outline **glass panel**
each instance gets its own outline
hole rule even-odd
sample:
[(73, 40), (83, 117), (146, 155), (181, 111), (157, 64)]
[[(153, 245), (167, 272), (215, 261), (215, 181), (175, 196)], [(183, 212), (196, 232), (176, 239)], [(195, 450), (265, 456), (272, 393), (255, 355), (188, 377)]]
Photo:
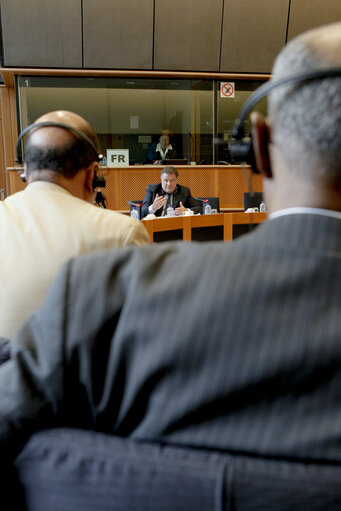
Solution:
[[(102, 152), (107, 156), (107, 149), (128, 150), (129, 165), (147, 164), (147, 155), (152, 145), (158, 143), (161, 134), (164, 130), (168, 130), (173, 151), (168, 158), (201, 164), (213, 164), (219, 161), (230, 162), (227, 142), (229, 142), (232, 125), (242, 105), (247, 98), (262, 82), (252, 81), (235, 81), (235, 98), (220, 98), (220, 81), (196, 79), (172, 79), (89, 77), (17, 76), (17, 94), (20, 130), (24, 128), (46, 112), (63, 109), (78, 113), (91, 123), (99, 137)], [(110, 165), (115, 166), (114, 160), (106, 162)]]
[(35, 77), (26, 76), (18, 78), (18, 95), (21, 129), (34, 122), (38, 117), (47, 112), (60, 109), (70, 110), (81, 115), (91, 123), (99, 137), (102, 151), (106, 154), (107, 149), (129, 149), (129, 164), (146, 164), (147, 153), (151, 144), (158, 142), (162, 131), (167, 129), (170, 133), (170, 142), (175, 149), (174, 158), (197, 162), (212, 163), (213, 159), (212, 145), (213, 107), (213, 82), (209, 80), (128, 79), (105, 78), (45, 77)]
[[(215, 140), (215, 154), (216, 162), (227, 163), (231, 163), (230, 155), (228, 147), (232, 139), (231, 135), (231, 131), (235, 121), (238, 117), (240, 111), (243, 105), (248, 98), (263, 82), (259, 81), (252, 81), (238, 80), (240, 81), (230, 82), (230, 85), (223, 85), (227, 82), (217, 82), (217, 137)], [(262, 99), (256, 106), (256, 109), (264, 115), (267, 113), (266, 99)], [(250, 134), (250, 127), (249, 118), (247, 118), (244, 124), (245, 137)]]

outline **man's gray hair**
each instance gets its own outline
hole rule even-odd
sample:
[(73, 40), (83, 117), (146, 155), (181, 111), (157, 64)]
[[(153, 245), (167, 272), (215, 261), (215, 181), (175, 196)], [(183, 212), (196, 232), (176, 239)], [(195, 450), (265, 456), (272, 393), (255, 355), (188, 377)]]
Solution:
[[(269, 96), (269, 111), (272, 128), (272, 137), (289, 169), (298, 169), (299, 174), (296, 178), (305, 178), (321, 179), (327, 182), (341, 181), (341, 77), (335, 77), (303, 82), (275, 89)], [(326, 52), (318, 51), (314, 44), (309, 44), (312, 38), (307, 38), (303, 36), (293, 40), (282, 51), (276, 59), (273, 69), (272, 80), (274, 81), (283, 77), (307, 71), (333, 67), (333, 63), (326, 56)]]

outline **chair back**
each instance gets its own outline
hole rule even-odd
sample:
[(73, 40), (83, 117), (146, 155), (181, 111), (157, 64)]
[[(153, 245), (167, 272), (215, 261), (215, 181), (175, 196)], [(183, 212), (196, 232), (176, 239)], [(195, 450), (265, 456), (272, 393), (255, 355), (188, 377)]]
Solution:
[(42, 431), (33, 435), (15, 461), (14, 468), (26, 499), (26, 511), (91, 511), (96, 510), (155, 511), (316, 511), (341, 509), (341, 469), (340, 465), (236, 455), (226, 452), (140, 442), (107, 434), (90, 431), (60, 428)]
[[(198, 200), (203, 201), (208, 201), (212, 209), (217, 210), (217, 213), (220, 213), (219, 197), (196, 197)], [(203, 214), (204, 212), (204, 208), (205, 204), (206, 203), (202, 202), (203, 210)]]
[(136, 219), (141, 220), (142, 209), (142, 205), (143, 201), (141, 200), (135, 200), (133, 201), (127, 201), (127, 202), (130, 206), (130, 216), (135, 216), (131, 214), (133, 213), (131, 212), (135, 210), (137, 213)]
[(261, 192), (248, 192), (244, 193), (244, 210), (246, 210), (249, 208), (259, 207), (260, 204), (263, 200), (263, 193)]

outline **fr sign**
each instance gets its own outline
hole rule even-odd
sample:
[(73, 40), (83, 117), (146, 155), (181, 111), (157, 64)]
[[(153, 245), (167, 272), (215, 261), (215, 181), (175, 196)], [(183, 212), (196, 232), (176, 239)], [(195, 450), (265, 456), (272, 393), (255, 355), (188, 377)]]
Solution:
[(127, 149), (107, 149), (107, 166), (122, 166), (129, 165), (129, 150)]
[(235, 96), (235, 83), (233, 82), (221, 82), (220, 85), (220, 97), (223, 98), (234, 98)]

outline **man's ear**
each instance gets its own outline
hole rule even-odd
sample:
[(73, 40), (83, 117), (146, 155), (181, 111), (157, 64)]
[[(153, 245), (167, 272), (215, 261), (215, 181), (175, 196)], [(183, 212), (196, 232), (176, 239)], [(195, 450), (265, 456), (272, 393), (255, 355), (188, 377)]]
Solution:
[(251, 128), (252, 140), (256, 164), (257, 168), (265, 178), (272, 178), (271, 164), (270, 161), (269, 146), (271, 139), (270, 132), (270, 128), (265, 119), (259, 112), (252, 112), (250, 116), (251, 122)]
[(93, 162), (87, 169), (85, 176), (85, 180), (84, 185), (87, 192), (92, 193), (94, 192), (93, 186), (93, 182), (95, 175), (96, 172), (99, 167), (98, 163), (97, 162)]

